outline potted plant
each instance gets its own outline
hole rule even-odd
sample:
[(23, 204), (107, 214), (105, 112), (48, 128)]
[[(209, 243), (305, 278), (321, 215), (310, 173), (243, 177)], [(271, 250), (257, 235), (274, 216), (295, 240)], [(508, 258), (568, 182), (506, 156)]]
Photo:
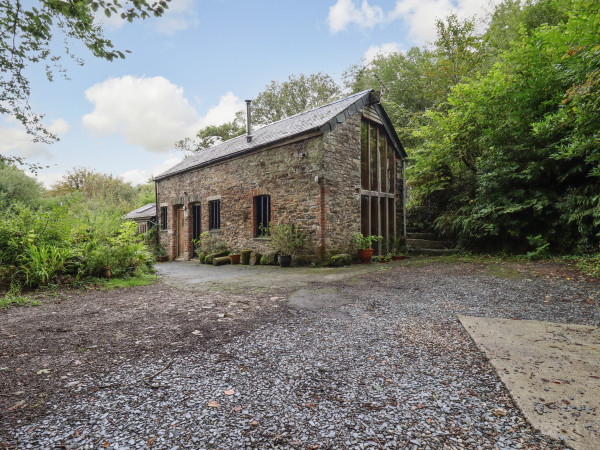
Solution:
[(358, 250), (358, 254), (359, 258), (363, 264), (367, 264), (371, 262), (371, 260), (374, 251), (372, 247), (374, 243), (380, 241), (383, 237), (374, 235), (365, 236), (361, 233), (356, 233), (353, 238)]
[(252, 252), (252, 250), (242, 250), (241, 252), (241, 256), (240, 263), (243, 265), (249, 265), (250, 263), (250, 259)]
[(405, 240), (404, 236), (392, 235), (390, 239), (390, 244), (392, 255), (392, 260), (396, 261), (401, 260), (405, 258), (405, 256), (402, 250), (405, 246)]
[(240, 264), (240, 262), (241, 254), (237, 253), (239, 254), (230, 254), (229, 257), (232, 265), (235, 264)]
[(269, 227), (270, 245), (273, 251), (277, 253), (279, 257), (278, 259), (281, 267), (289, 267), (291, 264), (292, 256), (294, 255), (303, 247), (305, 239), (305, 235), (299, 231), (297, 226), (293, 225), (280, 224), (276, 224)]

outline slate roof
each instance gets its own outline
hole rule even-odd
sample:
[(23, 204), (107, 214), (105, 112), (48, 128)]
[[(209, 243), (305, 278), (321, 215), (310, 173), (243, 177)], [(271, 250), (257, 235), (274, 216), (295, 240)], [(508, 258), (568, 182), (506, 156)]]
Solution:
[(150, 203), (134, 210), (130, 212), (124, 216), (128, 219), (135, 220), (149, 219), (156, 216), (156, 203)]
[[(311, 132), (319, 132), (324, 133), (331, 130), (344, 121), (356, 112), (377, 101), (371, 94), (376, 92), (370, 89), (345, 98), (275, 122), (253, 131), (251, 142), (247, 142), (247, 138), (245, 134), (196, 153), (156, 177), (155, 180), (160, 180), (169, 176), (254, 151), (269, 145)], [(405, 156), (404, 151), (393, 130), (394, 143), (401, 154)], [(393, 131), (391, 123), (382, 108), (378, 108), (378, 112), (382, 110), (389, 125)]]

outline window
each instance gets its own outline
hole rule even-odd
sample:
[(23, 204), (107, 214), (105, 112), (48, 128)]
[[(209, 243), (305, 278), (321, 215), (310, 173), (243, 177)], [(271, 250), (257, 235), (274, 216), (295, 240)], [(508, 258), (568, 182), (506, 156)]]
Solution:
[(161, 230), (167, 230), (167, 207), (161, 207)]
[(394, 147), (390, 142), (384, 128), (379, 124), (363, 120), (361, 127), (361, 185), (362, 189), (361, 196), (361, 232), (365, 235), (369, 234), (382, 236), (384, 239), (383, 243), (379, 243), (375, 251), (380, 254), (387, 251), (385, 243), (395, 232), (395, 210), (394, 199), (396, 174), (395, 167), (396, 163)]
[(267, 195), (254, 196), (254, 233), (255, 237), (263, 237), (269, 234), (268, 230), (271, 219), (270, 197), (271, 196)]
[(209, 230), (216, 230), (220, 229), (220, 200), (209, 201)]
[(192, 239), (198, 239), (202, 232), (201, 219), (201, 203), (196, 203), (192, 205)]

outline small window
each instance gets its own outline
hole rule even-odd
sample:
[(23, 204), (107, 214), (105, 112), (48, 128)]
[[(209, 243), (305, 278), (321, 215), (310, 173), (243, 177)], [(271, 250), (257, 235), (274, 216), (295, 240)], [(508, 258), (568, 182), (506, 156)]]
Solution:
[(209, 230), (216, 230), (220, 229), (220, 200), (209, 201)]
[(254, 219), (255, 217), (254, 226), (254, 233), (255, 237), (261, 237), (268, 236), (269, 232), (268, 228), (271, 220), (270, 195), (262, 195), (254, 197)]
[(161, 207), (161, 230), (167, 230), (167, 207)]

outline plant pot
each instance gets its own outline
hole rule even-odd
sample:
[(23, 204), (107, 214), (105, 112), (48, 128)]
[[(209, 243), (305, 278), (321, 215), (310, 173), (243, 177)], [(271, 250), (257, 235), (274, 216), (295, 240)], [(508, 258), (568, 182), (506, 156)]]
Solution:
[(167, 256), (159, 256), (158, 258), (158, 262), (167, 262), (169, 259), (169, 257)]
[(241, 255), (239, 254), (231, 254), (233, 255), (229, 255), (230, 261), (231, 259), (231, 264), (239, 264), (240, 262)]
[(395, 261), (403, 260), (406, 257), (402, 255), (394, 255), (393, 257), (392, 255), (392, 260)]
[(292, 257), (291, 255), (279, 255), (279, 263), (280, 267), (290, 267), (291, 263)]
[(102, 277), (111, 279), (111, 269), (109, 265), (102, 270)]
[(250, 259), (252, 251), (250, 250), (242, 250), (241, 255), (240, 263), (243, 265), (249, 265), (250, 263)]
[(361, 263), (365, 264), (369, 264), (371, 263), (371, 259), (373, 255), (374, 250), (372, 248), (368, 248), (370, 249), (358, 250), (358, 256), (361, 261)]

